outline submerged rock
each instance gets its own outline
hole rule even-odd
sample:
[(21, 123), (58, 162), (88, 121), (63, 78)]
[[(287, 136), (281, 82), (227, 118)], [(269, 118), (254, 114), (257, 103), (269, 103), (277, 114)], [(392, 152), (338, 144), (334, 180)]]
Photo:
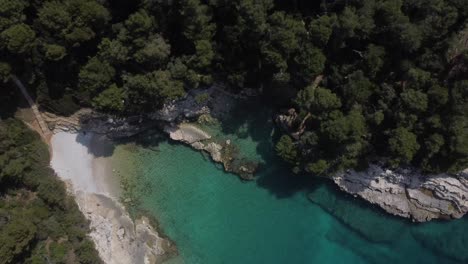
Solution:
[[(400, 220), (396, 217), (387, 218), (384, 212), (378, 210), (374, 210), (363, 201), (358, 201), (346, 194), (342, 193), (336, 193), (331, 186), (327, 184), (316, 189), (309, 193), (308, 197), (312, 202), (316, 204), (339, 220), (341, 222), (367, 240), (373, 243), (390, 243), (398, 240), (401, 236), (406, 223)], [(381, 220), (385, 217), (385, 221)]]
[(332, 179), (342, 190), (362, 198), (381, 207), (386, 211), (392, 214), (412, 219), (413, 221), (423, 222), (439, 218), (459, 218), (468, 212), (468, 174), (466, 171), (456, 175), (441, 174), (435, 175), (424, 175), (414, 170), (397, 170), (399, 171), (386, 170), (379, 166), (375, 165), (371, 165), (366, 171), (358, 172), (352, 170), (333, 176)]
[[(463, 219), (449, 222), (434, 222), (428, 223), (424, 226), (419, 226), (411, 230), (413, 237), (426, 248), (432, 251), (445, 256), (445, 257), (454, 259), (458, 263), (468, 263), (468, 251), (466, 250), (468, 247), (468, 238), (464, 234), (468, 223), (468, 219), (462, 218)], [(442, 224), (444, 228), (440, 228)]]

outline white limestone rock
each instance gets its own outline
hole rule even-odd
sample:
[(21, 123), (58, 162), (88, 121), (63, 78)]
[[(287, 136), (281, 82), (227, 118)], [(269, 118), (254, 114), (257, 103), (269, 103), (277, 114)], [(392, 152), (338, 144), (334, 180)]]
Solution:
[(431, 175), (424, 175), (415, 170), (397, 170), (399, 171), (386, 170), (376, 165), (371, 165), (365, 172), (357, 172), (353, 170), (338, 174), (332, 177), (334, 182), (343, 190), (351, 194), (356, 195), (374, 204), (378, 205), (391, 214), (413, 219), (415, 221), (422, 222), (440, 218), (459, 218), (468, 212), (468, 175), (467, 171), (463, 172), (458, 175), (449, 175), (445, 174)]

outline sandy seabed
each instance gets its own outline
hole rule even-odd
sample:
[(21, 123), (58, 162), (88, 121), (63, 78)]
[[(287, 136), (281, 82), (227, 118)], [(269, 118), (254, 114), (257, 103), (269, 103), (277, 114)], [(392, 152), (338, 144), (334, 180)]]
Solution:
[(109, 264), (148, 263), (158, 263), (165, 259), (166, 249), (171, 248), (170, 243), (167, 239), (160, 237), (156, 230), (149, 224), (149, 220), (143, 217), (134, 221), (129, 215), (122, 204), (118, 200), (120, 193), (119, 184), (120, 178), (113, 174), (112, 157), (112, 143), (97, 135), (90, 133), (76, 133), (60, 132), (53, 135), (50, 142), (52, 153), (51, 166), (62, 180), (66, 183), (68, 191), (73, 195), (81, 211), (90, 222), (91, 231), (89, 235), (95, 244), (100, 256), (104, 262)]

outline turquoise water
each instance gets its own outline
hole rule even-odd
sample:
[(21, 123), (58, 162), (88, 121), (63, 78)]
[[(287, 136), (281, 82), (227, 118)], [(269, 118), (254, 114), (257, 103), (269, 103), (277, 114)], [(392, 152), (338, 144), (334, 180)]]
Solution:
[(151, 191), (143, 196), (141, 208), (156, 216), (166, 234), (177, 243), (180, 255), (167, 263), (237, 264), (242, 263), (438, 263), (468, 263), (468, 219), (446, 222), (437, 222), (426, 224), (414, 224), (385, 214), (380, 210), (339, 192), (328, 182), (310, 177), (290, 174), (281, 162), (274, 157), (271, 144), (268, 140), (272, 125), (262, 119), (248, 119), (247, 123), (224, 127), (222, 131), (240, 145), (244, 153), (263, 162), (257, 182), (242, 182), (236, 176), (228, 174), (202, 154), (183, 145), (159, 140), (150, 149), (141, 147), (136, 154), (142, 175), (139, 184)]

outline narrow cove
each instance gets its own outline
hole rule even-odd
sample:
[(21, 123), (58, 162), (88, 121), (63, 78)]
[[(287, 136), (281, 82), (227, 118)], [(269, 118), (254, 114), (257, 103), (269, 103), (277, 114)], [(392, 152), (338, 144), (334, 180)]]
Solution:
[(117, 146), (118, 156), (127, 156), (131, 161), (135, 178), (133, 189), (142, 201), (132, 209), (146, 211), (157, 218), (162, 229), (177, 245), (180, 254), (166, 263), (370, 263), (464, 263), (468, 261), (468, 220), (465, 218), (448, 222), (434, 222), (423, 224), (415, 224), (386, 214), (382, 211), (337, 190), (330, 182), (304, 175), (293, 175), (275, 155), (272, 144), (266, 135), (272, 134), (272, 125), (258, 114), (243, 122), (239, 121), (235, 126), (218, 129), (219, 133), (232, 139), (246, 155), (263, 162), (255, 182), (243, 182), (234, 175), (225, 173), (219, 165), (213, 163), (207, 156), (184, 145), (170, 142), (163, 136), (148, 135), (139, 140), (145, 143), (130, 149), (124, 145)]

